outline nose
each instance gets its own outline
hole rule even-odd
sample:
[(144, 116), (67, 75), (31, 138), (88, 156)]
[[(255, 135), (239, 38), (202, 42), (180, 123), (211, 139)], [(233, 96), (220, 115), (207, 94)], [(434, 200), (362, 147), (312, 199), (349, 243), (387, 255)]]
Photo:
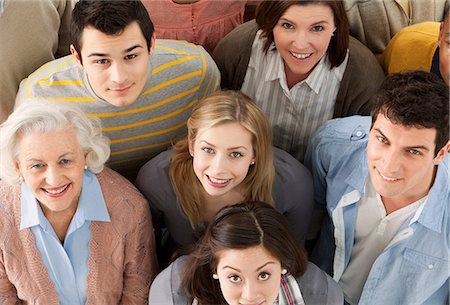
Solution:
[(110, 69), (111, 69), (110, 75), (111, 81), (118, 84), (122, 84), (125, 83), (127, 77), (126, 76), (126, 70), (123, 64), (119, 62), (116, 62), (112, 64)]
[(46, 183), (50, 186), (59, 186), (61, 179), (62, 176), (60, 170), (54, 167), (49, 166), (46, 171)]
[(393, 149), (384, 152), (383, 161), (384, 168), (383, 169), (386, 175), (387, 174), (395, 174), (399, 170), (401, 162), (402, 162), (401, 155), (401, 154)]
[(247, 281), (244, 285), (242, 289), (241, 295), (242, 303), (250, 304), (254, 304), (257, 303), (259, 295), (258, 285), (257, 284), (250, 281)]
[(295, 48), (299, 50), (303, 50), (308, 48), (309, 44), (309, 35), (304, 31), (296, 31), (294, 35), (295, 35), (292, 43)]
[(226, 166), (227, 160), (226, 162), (226, 157), (220, 154), (217, 154), (213, 159), (210, 165), (213, 174), (217, 175), (218, 174), (224, 173), (226, 170)]

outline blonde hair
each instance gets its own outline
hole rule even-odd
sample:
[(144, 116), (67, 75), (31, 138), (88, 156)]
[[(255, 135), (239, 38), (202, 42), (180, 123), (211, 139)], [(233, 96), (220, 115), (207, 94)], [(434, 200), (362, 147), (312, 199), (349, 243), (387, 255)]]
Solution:
[(87, 153), (86, 164), (90, 171), (97, 173), (103, 170), (104, 164), (108, 159), (110, 154), (109, 139), (102, 135), (101, 127), (98, 119), (88, 117), (78, 107), (66, 104), (46, 102), (34, 102), (30, 103), (22, 103), (8, 118), (4, 123), (0, 125), (0, 178), (11, 184), (17, 183), (20, 176), (15, 166), (15, 162), (19, 154), (18, 147), (20, 140), (24, 135), (35, 132), (43, 133), (47, 132), (64, 130), (69, 128), (73, 128), (77, 135), (78, 142), (83, 151)]
[(189, 151), (189, 141), (194, 142), (199, 129), (212, 127), (229, 122), (238, 122), (252, 134), (252, 142), (255, 158), (255, 164), (250, 167), (247, 175), (240, 185), (246, 191), (244, 201), (264, 201), (273, 205), (272, 188), (275, 172), (272, 153), (272, 137), (270, 124), (264, 113), (249, 97), (238, 91), (219, 91), (200, 100), (193, 109), (191, 116), (187, 121), (188, 131), (187, 137), (177, 142), (173, 148), (172, 158), (170, 164), (169, 174), (175, 192), (184, 212), (187, 216), (193, 228), (202, 221), (203, 203), (201, 199), (202, 186), (193, 169), (193, 160)]

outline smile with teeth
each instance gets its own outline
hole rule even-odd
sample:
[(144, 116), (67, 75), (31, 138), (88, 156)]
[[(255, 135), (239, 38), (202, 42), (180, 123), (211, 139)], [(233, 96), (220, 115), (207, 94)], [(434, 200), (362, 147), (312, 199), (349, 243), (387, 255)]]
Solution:
[(399, 180), (398, 178), (394, 178), (385, 176), (380, 172), (378, 171), (380, 175), (384, 180), (389, 181), (395, 181)]
[(43, 188), (44, 191), (52, 195), (56, 195), (60, 194), (66, 190), (68, 188), (69, 184), (66, 185), (60, 188), (56, 188), (50, 189)]
[(289, 51), (291, 54), (292, 55), (296, 58), (299, 59), (305, 59), (311, 56), (313, 54), (311, 53), (304, 53), (306, 54), (299, 53), (295, 53), (291, 51)]
[(231, 180), (229, 179), (218, 179), (211, 176), (207, 175), (208, 179), (215, 184), (225, 184), (229, 182)]

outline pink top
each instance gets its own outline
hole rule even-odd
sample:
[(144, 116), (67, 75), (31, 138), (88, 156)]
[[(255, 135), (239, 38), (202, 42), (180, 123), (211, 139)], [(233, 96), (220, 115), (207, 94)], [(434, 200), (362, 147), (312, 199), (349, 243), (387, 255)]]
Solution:
[(171, 0), (142, 0), (147, 10), (154, 25), (157, 38), (183, 40), (202, 45), (210, 54), (221, 39), (238, 25), (243, 23), (243, 18), (246, 2), (241, 0), (203, 0), (190, 4), (181, 4), (175, 3)]

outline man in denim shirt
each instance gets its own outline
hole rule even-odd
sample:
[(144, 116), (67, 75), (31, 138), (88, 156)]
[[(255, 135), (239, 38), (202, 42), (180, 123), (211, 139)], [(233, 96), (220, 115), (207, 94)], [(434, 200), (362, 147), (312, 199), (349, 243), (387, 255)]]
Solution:
[(342, 286), (347, 304), (383, 304), (448, 304), (450, 283), (450, 158), (447, 153), (450, 148), (449, 133), (449, 97), (448, 86), (429, 72), (417, 71), (387, 77), (376, 98), (372, 118), (359, 116), (330, 120), (311, 138), (305, 161), (313, 174), (317, 209), (326, 210), (327, 216), (311, 258), (317, 265), (329, 273)]

